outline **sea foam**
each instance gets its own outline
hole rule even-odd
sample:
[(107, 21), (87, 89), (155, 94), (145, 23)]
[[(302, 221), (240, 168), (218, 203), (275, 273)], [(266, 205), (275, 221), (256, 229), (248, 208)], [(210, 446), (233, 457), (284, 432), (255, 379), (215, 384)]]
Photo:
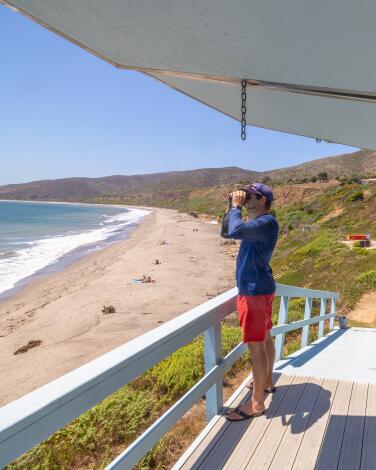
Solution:
[(134, 224), (138, 222), (150, 212), (146, 210), (134, 209), (129, 209), (129, 211), (118, 214), (114, 216), (105, 216), (105, 225), (99, 228), (83, 231), (79, 233), (72, 233), (36, 240), (27, 244), (28, 246), (13, 252), (11, 256), (0, 258), (0, 294), (15, 287), (18, 282), (36, 273), (42, 269), (56, 262), (62, 257), (77, 248), (103, 241), (116, 235), (127, 225)]

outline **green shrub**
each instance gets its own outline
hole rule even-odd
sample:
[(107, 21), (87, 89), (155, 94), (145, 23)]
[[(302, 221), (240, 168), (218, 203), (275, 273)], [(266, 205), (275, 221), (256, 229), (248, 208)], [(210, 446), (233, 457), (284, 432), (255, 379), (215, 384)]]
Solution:
[(354, 247), (353, 249), (358, 255), (363, 256), (368, 256), (369, 253), (368, 252), (366, 248), (360, 247)]
[(376, 288), (376, 270), (370, 270), (361, 274), (357, 277), (357, 281), (368, 288)]
[(317, 176), (320, 181), (328, 181), (329, 177), (327, 172), (323, 171), (325, 172), (320, 172)]
[(310, 242), (304, 245), (296, 250), (289, 256), (292, 261), (302, 261), (307, 258), (312, 258), (319, 255), (323, 252), (331, 247), (334, 243), (328, 237), (324, 235), (320, 235), (320, 236), (316, 238)]
[(301, 340), (300, 338), (296, 340), (291, 339), (290, 341), (286, 342), (285, 341), (284, 350), (284, 354), (287, 356), (299, 350), (301, 346)]
[(140, 379), (144, 387), (155, 390), (161, 399), (166, 398), (170, 401), (177, 398), (194, 385), (202, 376), (204, 372), (203, 351), (204, 349), (203, 338), (199, 337), (191, 343), (176, 351), (170, 356), (146, 372)]
[(304, 319), (305, 298), (293, 298), (289, 300), (288, 318), (288, 322), (292, 322)]
[(353, 202), (355, 201), (364, 200), (364, 195), (363, 191), (356, 191), (350, 195), (348, 199)]
[(126, 386), (81, 416), (30, 451), (15, 462), (9, 465), (7, 469), (17, 470), (21, 469), (46, 470), (54, 469), (58, 470), (72, 468), (77, 462), (77, 456), (81, 462), (89, 456), (95, 454), (100, 455), (102, 460), (108, 459), (111, 447), (121, 443), (129, 444), (151, 419), (150, 411), (153, 407), (153, 399), (147, 391), (134, 390), (130, 387)]

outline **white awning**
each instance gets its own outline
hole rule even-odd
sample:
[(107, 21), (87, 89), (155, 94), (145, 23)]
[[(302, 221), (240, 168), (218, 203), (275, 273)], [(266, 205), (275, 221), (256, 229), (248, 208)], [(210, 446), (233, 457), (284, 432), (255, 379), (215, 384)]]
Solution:
[(370, 0), (355, 2), (351, 0), (283, 0), (120, 0), (0, 0), (89, 51), (118, 67), (139, 70), (236, 119), (240, 119), (240, 81), (247, 78), (247, 122), (253, 125), (376, 150), (376, 62), (374, 58), (376, 3)]

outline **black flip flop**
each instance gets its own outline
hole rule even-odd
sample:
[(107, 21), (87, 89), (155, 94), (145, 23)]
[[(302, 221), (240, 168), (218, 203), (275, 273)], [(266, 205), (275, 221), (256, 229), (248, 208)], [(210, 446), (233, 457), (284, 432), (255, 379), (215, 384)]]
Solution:
[[(271, 393), (271, 394), (275, 393), (276, 389), (276, 386), (271, 387), (273, 388), (268, 388), (264, 389), (264, 392), (267, 393)], [(245, 388), (248, 388), (249, 390), (253, 390), (253, 386), (249, 386), (247, 383), (245, 386)]]
[(231, 411), (231, 413), (235, 413), (242, 417), (241, 419), (233, 419), (228, 416), (230, 415), (226, 415), (226, 419), (229, 421), (233, 422), (246, 420), (249, 419), (256, 417), (262, 416), (265, 412), (265, 410), (264, 410), (261, 412), (250, 414), (248, 414), (241, 410), (238, 407)]

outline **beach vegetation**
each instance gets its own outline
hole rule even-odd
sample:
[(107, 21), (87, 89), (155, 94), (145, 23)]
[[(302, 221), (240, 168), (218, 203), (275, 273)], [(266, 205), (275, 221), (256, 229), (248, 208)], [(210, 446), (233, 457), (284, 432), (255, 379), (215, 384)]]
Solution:
[(360, 201), (364, 200), (364, 192), (362, 191), (356, 191), (349, 196), (349, 201)]
[(369, 270), (357, 276), (357, 281), (364, 286), (369, 289), (373, 289), (376, 288), (376, 270)]
[[(123, 387), (8, 466), (6, 470), (33, 469), (37, 470), (64, 469), (102, 469), (132, 442), (164, 412), (195, 384), (204, 374), (204, 338), (200, 336), (159, 363), (131, 383)], [(136, 468), (142, 470), (157, 468), (169, 468), (176, 454), (171, 449), (181, 450), (182, 442), (177, 444), (173, 429), (143, 458)], [(194, 419), (188, 415), (176, 425), (189, 428), (193, 426), (193, 432), (199, 433), (205, 424), (204, 398), (194, 410)], [(224, 356), (241, 341), (241, 333), (239, 327), (223, 326), (222, 341), (222, 352)], [(225, 376), (224, 385), (227, 386), (233, 377), (242, 370), (250, 370), (250, 359), (248, 353), (239, 360)], [(192, 439), (194, 435), (186, 429), (187, 434), (186, 439)]]
[(325, 171), (321, 172), (317, 175), (317, 177), (319, 180), (320, 181), (328, 181), (329, 177), (327, 172)]

